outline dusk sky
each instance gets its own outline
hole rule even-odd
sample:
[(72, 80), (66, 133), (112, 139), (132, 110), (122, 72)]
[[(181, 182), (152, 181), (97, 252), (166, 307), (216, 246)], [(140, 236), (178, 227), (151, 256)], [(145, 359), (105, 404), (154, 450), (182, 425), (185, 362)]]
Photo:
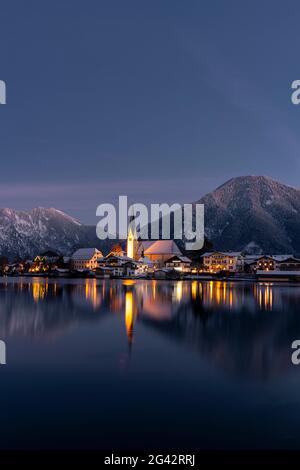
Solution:
[(7, 83), (7, 104), (0, 107), (0, 141), (1, 145), (0, 206), (25, 209), (41, 206), (58, 208), (88, 223), (94, 223), (96, 207), (100, 203), (114, 201), (119, 194), (126, 194), (135, 202), (187, 202), (195, 200), (233, 176), (246, 175), (268, 175), (290, 185), (299, 186), (300, 156), (300, 107), (291, 103), (291, 82), (300, 78), (298, 50), (300, 37), (300, 4), (296, 1), (266, 1), (256, 2), (197, 0), (124, 1), (74, 0), (0, 0), (0, 79)]

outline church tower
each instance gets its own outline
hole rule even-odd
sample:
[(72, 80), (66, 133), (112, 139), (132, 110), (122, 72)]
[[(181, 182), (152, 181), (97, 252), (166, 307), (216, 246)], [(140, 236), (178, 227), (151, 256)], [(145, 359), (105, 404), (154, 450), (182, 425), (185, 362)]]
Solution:
[(136, 231), (134, 227), (132, 227), (132, 223), (130, 223), (128, 228), (127, 243), (127, 256), (136, 260), (138, 257), (138, 251), (139, 243), (137, 239), (137, 236)]
[(127, 256), (135, 260), (138, 258), (138, 251), (139, 243), (137, 239), (137, 234), (134, 222), (134, 218), (130, 220), (128, 228), (127, 243)]

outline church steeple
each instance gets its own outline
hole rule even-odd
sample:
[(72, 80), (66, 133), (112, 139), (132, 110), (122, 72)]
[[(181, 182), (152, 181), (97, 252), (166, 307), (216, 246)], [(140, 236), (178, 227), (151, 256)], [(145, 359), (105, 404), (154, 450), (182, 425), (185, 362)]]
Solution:
[(128, 232), (127, 239), (127, 256), (131, 258), (136, 260), (138, 256), (138, 246), (139, 244), (137, 238), (137, 234), (135, 224), (135, 220), (134, 216), (131, 216), (129, 220)]

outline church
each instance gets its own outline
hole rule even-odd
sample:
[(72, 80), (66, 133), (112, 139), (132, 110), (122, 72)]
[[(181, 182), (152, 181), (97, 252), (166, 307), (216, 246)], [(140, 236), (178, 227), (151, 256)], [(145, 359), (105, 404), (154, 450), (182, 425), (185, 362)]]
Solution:
[(143, 259), (149, 260), (155, 265), (160, 267), (163, 266), (166, 261), (175, 256), (182, 256), (183, 254), (173, 240), (141, 241), (137, 240), (137, 235), (135, 229), (130, 225), (129, 227), (127, 241), (127, 256), (137, 261), (143, 261)]

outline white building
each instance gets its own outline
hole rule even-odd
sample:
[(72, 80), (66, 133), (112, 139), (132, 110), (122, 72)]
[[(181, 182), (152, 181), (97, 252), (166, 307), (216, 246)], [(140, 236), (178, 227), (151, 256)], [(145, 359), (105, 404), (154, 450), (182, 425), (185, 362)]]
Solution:
[(142, 256), (146, 257), (157, 267), (163, 267), (165, 262), (171, 258), (175, 256), (183, 256), (182, 252), (181, 252), (176, 243), (172, 240), (159, 240), (155, 241), (150, 241), (140, 243), (139, 251)]
[(109, 254), (106, 258), (101, 258), (97, 264), (97, 267), (101, 270), (104, 266), (107, 272), (109, 272), (112, 277), (133, 277), (135, 273), (137, 264), (133, 259), (126, 256), (120, 256)]
[(235, 272), (243, 270), (243, 258), (241, 252), (219, 252), (207, 252), (202, 255), (203, 261), (203, 269), (208, 272), (215, 273), (222, 271)]
[(191, 265), (192, 261), (189, 258), (185, 256), (176, 255), (166, 261), (165, 266), (168, 268), (175, 269), (175, 270), (188, 273), (191, 269)]
[(254, 272), (259, 271), (300, 271), (300, 259), (295, 258), (292, 254), (283, 254), (281, 255), (269, 255), (261, 256), (257, 259), (255, 263), (252, 264), (252, 269)]
[(98, 249), (94, 248), (81, 248), (74, 253), (71, 258), (71, 268), (75, 270), (95, 270), (98, 265), (98, 260), (102, 258), (103, 254)]
[(142, 274), (146, 274), (154, 271), (154, 264), (149, 258), (144, 256), (145, 257), (142, 257), (138, 260), (136, 273), (142, 275)]

